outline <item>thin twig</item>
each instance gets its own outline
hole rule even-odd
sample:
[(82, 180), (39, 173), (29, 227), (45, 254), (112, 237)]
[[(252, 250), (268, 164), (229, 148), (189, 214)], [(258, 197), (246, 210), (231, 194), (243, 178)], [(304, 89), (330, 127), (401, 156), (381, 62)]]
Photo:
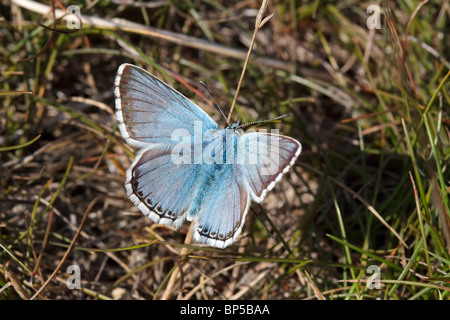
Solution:
[(269, 20), (272, 15), (263, 20), (262, 17), (266, 9), (268, 4), (268, 0), (264, 0), (259, 10), (257, 15), (255, 24), (255, 28), (249, 48), (247, 54), (241, 74), (236, 91), (230, 110), (227, 120), (228, 123), (230, 123), (231, 117), (240, 89), (250, 57), (256, 38), (257, 33), (260, 28)]
[[(221, 55), (227, 57), (240, 60), (245, 59), (246, 55), (245, 51), (225, 46), (218, 43), (213, 43), (203, 39), (165, 30), (147, 26), (129, 21), (125, 19), (118, 18), (108, 19), (80, 14), (80, 19), (83, 23), (83, 28), (93, 27), (98, 29), (115, 30), (121, 30), (132, 33), (139, 34), (152, 38), (164, 40), (169, 42), (203, 51)], [(50, 6), (31, 0), (12, 0), (13, 3), (27, 10), (43, 15), (47, 14), (51, 10)], [(288, 71), (292, 69), (292, 64), (281, 60), (264, 57), (255, 57), (255, 62), (269, 67)], [(55, 19), (62, 19), (63, 21), (68, 19), (67, 13), (59, 9), (55, 9)]]

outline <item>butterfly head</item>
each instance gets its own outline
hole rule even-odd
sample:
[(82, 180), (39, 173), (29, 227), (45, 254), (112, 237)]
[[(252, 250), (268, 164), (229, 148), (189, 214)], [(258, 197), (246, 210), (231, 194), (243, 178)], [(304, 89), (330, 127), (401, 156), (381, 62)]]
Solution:
[(240, 121), (238, 121), (236, 122), (231, 124), (226, 128), (229, 129), (236, 130), (241, 128), (241, 124), (242, 125)]
[(245, 133), (241, 122), (239, 121), (236, 122), (231, 124), (230, 124), (225, 128), (225, 132), (228, 134), (239, 136), (240, 136)]

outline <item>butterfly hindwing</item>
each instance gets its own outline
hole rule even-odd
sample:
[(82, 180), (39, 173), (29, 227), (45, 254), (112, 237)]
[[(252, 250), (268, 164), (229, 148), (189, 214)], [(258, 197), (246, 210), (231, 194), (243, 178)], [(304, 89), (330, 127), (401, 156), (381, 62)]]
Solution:
[(125, 185), (127, 194), (134, 204), (146, 215), (150, 217), (153, 222), (175, 227), (180, 228), (186, 216), (190, 205), (189, 201), (192, 197), (192, 178), (195, 173), (195, 167), (190, 166), (176, 167), (171, 160), (171, 148), (163, 147), (155, 147), (157, 148), (144, 149), (138, 153), (134, 162), (127, 171), (127, 180)]
[(199, 242), (218, 248), (225, 248), (235, 240), (240, 234), (245, 218), (250, 206), (250, 197), (241, 178), (238, 174), (236, 165), (222, 165), (211, 181), (207, 185), (207, 193), (201, 200), (200, 210), (197, 214), (196, 223), (194, 227), (194, 239)]

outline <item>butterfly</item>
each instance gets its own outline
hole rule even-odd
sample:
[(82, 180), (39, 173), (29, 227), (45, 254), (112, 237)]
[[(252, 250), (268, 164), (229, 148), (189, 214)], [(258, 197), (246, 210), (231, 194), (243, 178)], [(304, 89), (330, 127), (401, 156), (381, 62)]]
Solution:
[(128, 197), (141, 212), (149, 217), (153, 222), (180, 229), (184, 221), (194, 221), (193, 237), (196, 242), (223, 249), (233, 243), (240, 234), (252, 200), (258, 203), (262, 202), (266, 195), (294, 164), (301, 151), (301, 144), (296, 139), (272, 133), (242, 131), (243, 126), (238, 122), (221, 129), (213, 119), (199, 107), (183, 95), (147, 71), (131, 64), (123, 64), (118, 68), (114, 89), (117, 120), (121, 135), (127, 143), (139, 150), (133, 162), (127, 171), (125, 187)]

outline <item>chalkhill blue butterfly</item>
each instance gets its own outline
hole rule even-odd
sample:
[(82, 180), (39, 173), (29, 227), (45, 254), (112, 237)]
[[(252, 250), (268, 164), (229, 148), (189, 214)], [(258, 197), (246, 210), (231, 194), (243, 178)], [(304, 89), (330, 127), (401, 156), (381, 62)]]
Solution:
[(127, 143), (139, 149), (134, 161), (127, 171), (125, 187), (128, 197), (138, 208), (154, 222), (174, 227), (179, 229), (184, 221), (194, 221), (193, 237), (195, 241), (219, 248), (224, 248), (233, 243), (240, 234), (252, 200), (261, 203), (266, 195), (292, 166), (301, 152), (301, 144), (293, 138), (272, 133), (248, 130), (244, 133), (242, 129), (245, 125), (234, 123), (221, 130), (214, 120), (199, 107), (183, 95), (142, 68), (129, 64), (122, 64), (118, 70), (115, 82), (115, 92), (116, 115), (121, 134)]

